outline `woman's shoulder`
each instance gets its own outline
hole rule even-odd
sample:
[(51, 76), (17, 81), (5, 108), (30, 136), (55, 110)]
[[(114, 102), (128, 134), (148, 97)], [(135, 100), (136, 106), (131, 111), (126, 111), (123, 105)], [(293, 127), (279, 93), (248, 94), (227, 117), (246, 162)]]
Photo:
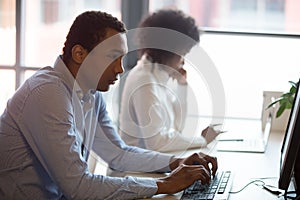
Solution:
[(151, 81), (151, 82), (155, 81), (155, 78), (152, 72), (151, 71), (151, 66), (140, 65), (136, 65), (136, 66), (127, 72), (127, 75), (126, 80), (137, 82), (147, 82)]

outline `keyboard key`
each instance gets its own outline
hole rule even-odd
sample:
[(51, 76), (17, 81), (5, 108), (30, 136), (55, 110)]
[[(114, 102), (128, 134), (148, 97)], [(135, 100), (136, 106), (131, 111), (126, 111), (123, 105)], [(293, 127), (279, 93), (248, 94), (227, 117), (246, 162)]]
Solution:
[(223, 183), (223, 181), (220, 185), (221, 188), (225, 188), (226, 187), (226, 183)]
[(214, 194), (209, 194), (209, 196), (208, 194), (206, 199), (209, 200), (213, 200), (214, 196)]
[(230, 171), (226, 171), (222, 172), (223, 171), (218, 171), (215, 177), (211, 180), (210, 184), (203, 185), (202, 186), (201, 181), (195, 181), (189, 188), (185, 189), (183, 194), (181, 198), (181, 200), (188, 200), (195, 199), (206, 200), (210, 199), (212, 200), (215, 196), (217, 194), (223, 194), (225, 193), (227, 184), (230, 178), (231, 173)]
[(223, 194), (225, 191), (225, 187), (220, 187), (218, 191), (218, 194)]

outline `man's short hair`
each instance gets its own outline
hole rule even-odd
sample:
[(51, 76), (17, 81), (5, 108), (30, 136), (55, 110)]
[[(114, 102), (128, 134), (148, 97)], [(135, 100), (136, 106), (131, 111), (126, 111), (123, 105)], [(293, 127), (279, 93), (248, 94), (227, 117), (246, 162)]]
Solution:
[(109, 14), (104, 12), (98, 11), (87, 11), (77, 16), (72, 25), (66, 38), (63, 49), (63, 59), (66, 61), (71, 58), (71, 52), (74, 45), (79, 44), (89, 52), (102, 41), (103, 38), (105, 37), (107, 28), (112, 28), (119, 32), (126, 32), (126, 29), (123, 23), (116, 18)]

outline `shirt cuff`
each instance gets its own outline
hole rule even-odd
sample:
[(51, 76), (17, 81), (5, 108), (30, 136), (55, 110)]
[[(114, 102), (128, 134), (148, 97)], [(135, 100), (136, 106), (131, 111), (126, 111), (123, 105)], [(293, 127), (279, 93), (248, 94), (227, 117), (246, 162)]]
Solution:
[[(157, 171), (158, 172), (169, 172), (171, 171), (170, 167), (170, 163), (171, 159), (175, 156), (171, 154), (160, 153), (159, 156), (160, 164), (158, 165), (163, 166), (165, 167), (160, 167), (159, 171), (158, 169)], [(157, 169), (159, 168), (155, 168)]]
[[(132, 186), (129, 186), (130, 190), (136, 192), (138, 196), (138, 198), (149, 198), (156, 194), (158, 187), (155, 179), (153, 178), (146, 178), (130, 177), (126, 177), (131, 180), (129, 181), (132, 182), (136, 183), (137, 184), (132, 184)], [(136, 187), (135, 189), (135, 185), (138, 185), (137, 189)], [(142, 185), (142, 189), (141, 187)]]

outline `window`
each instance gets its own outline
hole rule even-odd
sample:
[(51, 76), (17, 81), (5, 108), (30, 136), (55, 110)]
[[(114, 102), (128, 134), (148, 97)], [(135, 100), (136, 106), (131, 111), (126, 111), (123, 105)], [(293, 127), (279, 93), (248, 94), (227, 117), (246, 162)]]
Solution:
[[(288, 80), (298, 81), (300, 62), (295, 52), (299, 52), (300, 27), (299, 18), (300, 1), (292, 0), (246, 0), (242, 1), (236, 0), (165, 0), (161, 1), (149, 0), (149, 12), (162, 8), (179, 8), (193, 16), (199, 25), (205, 32), (201, 37), (200, 45), (208, 54), (215, 64), (222, 78), (225, 90), (227, 110), (227, 116), (256, 118), (260, 117), (261, 105), (260, 99), (255, 99), (251, 97), (262, 97), (262, 90), (275, 90), (286, 91), (289, 87)], [(29, 1), (17, 0), (1, 0), (0, 5), (0, 44), (5, 47), (0, 49), (0, 76), (1, 80), (0, 97), (0, 113), (2, 113), (8, 99), (24, 80), (30, 76), (40, 67), (53, 64), (57, 56), (61, 53), (67, 32), (76, 15), (86, 10), (96, 10), (100, 9), (108, 12), (121, 19), (121, 0), (33, 0)], [(211, 111), (211, 106), (208, 90), (198, 95), (201, 100), (200, 114), (209, 115)], [(198, 80), (191, 68), (188, 79)], [(258, 34), (252, 35), (247, 33), (254, 33), (273, 34), (273, 38)], [(205, 84), (197, 82), (205, 88)], [(234, 34), (238, 32), (248, 34)], [(20, 14), (20, 10), (25, 11)], [(20, 20), (20, 24), (15, 23)]]
[[(298, 11), (300, 8), (300, 1), (268, 0), (247, 0), (243, 1), (235, 0), (226, 0), (222, 1), (212, 0), (188, 0), (184, 1), (176, 0), (159, 1), (149, 0), (150, 13), (161, 8), (178, 8), (194, 17), (197, 23), (204, 31), (200, 38), (200, 45), (208, 55), (213, 62), (221, 77), (225, 92), (226, 100), (226, 117), (252, 118), (257, 119), (261, 117), (263, 97), (263, 91), (287, 91), (290, 87), (288, 81), (298, 81), (300, 73), (299, 69), (300, 63), (297, 54), (300, 48), (300, 15)], [(200, 115), (209, 116), (212, 114), (211, 103), (208, 87), (201, 76), (195, 74), (191, 66), (186, 65), (188, 73), (188, 79), (200, 89), (195, 94), (199, 103), (199, 109)], [(189, 114), (195, 114), (193, 108), (189, 108)]]
[(2, 113), (5, 108), (7, 100), (14, 92), (15, 90), (15, 74), (14, 70), (6, 69), (1, 69), (0, 72), (0, 86), (1, 84), (0, 91), (0, 113)]
[[(25, 79), (29, 77), (38, 69), (45, 66), (53, 65), (58, 55), (61, 54), (65, 39), (69, 29), (76, 16), (81, 13), (88, 10), (99, 10), (108, 12), (118, 18), (121, 19), (121, 0), (58, 0), (32, 0), (28, 1), (18, 0), (0, 0), (0, 44), (6, 48), (0, 48), (0, 83), (2, 87), (0, 89), (0, 113), (2, 113), (9, 98)], [(20, 24), (16, 24), (16, 21), (20, 21)], [(15, 47), (20, 46), (20, 48)]]
[(289, 80), (297, 82), (300, 77), (299, 69), (300, 63), (297, 52), (300, 50), (300, 39), (284, 37), (275, 37), (240, 35), (219, 35), (206, 33), (202, 35), (200, 45), (203, 48), (214, 63), (221, 77), (225, 91), (226, 101), (226, 115), (230, 117), (260, 118), (262, 109), (263, 97), (263, 91), (288, 91), (290, 87)]
[(15, 40), (16, 42), (16, 37), (15, 14), (15, 8), (16, 6), (14, 1), (6, 0), (2, 0), (0, 3), (0, 43), (2, 47), (0, 50), (0, 86), (1, 84), (0, 91), (0, 114), (3, 111), (6, 104), (7, 99), (12, 95), (15, 89), (15, 73), (14, 66), (16, 61), (15, 59), (16, 45)]
[(7, 65), (11, 66), (14, 65), (15, 61), (15, 42), (16, 38), (15, 17), (15, 2), (13, 1), (5, 0), (0, 2), (0, 32), (1, 38), (0, 36), (0, 41), (2, 48), (0, 48), (0, 55), (1, 53), (0, 61), (0, 65)]
[(52, 65), (59, 54), (61, 54), (65, 38), (73, 21), (77, 15), (87, 10), (97, 10), (101, 7), (101, 11), (106, 11), (120, 19), (121, 15), (120, 10), (120, 0), (107, 1), (103, 0), (88, 0), (90, 1), (80, 0), (34, 0), (26, 2), (25, 30), (24, 65), (39, 68), (48, 65)]
[(215, 0), (187, 0), (183, 1), (177, 0), (169, 0), (161, 1), (149, 0), (150, 12), (162, 8), (179, 8), (194, 17), (198, 25), (206, 30), (209, 29), (225, 31), (257, 32), (266, 33), (300, 34), (300, 25), (299, 21), (300, 15), (298, 11), (300, 8), (300, 2), (291, 0), (287, 1), (283, 0), (222, 0), (223, 1)]

